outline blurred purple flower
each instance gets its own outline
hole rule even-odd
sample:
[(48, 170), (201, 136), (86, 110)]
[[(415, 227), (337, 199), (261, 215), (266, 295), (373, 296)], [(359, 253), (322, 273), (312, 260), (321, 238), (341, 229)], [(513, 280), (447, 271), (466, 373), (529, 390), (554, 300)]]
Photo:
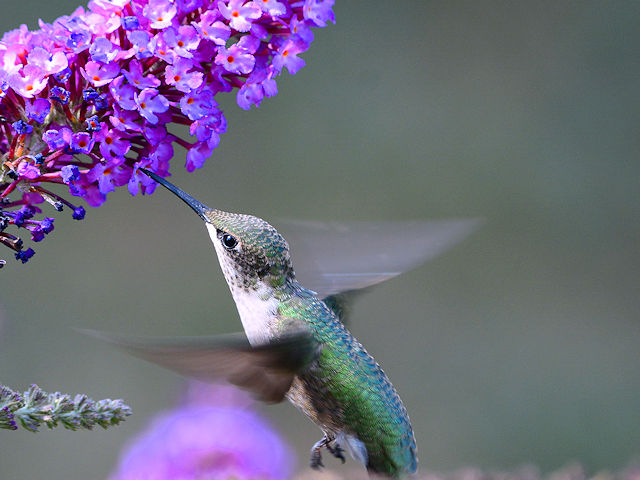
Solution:
[(271, 426), (255, 412), (248, 408), (247, 396), (230, 387), (206, 387), (201, 384), (189, 390), (188, 404), (157, 416), (148, 427), (126, 447), (121, 457), (119, 465), (109, 480), (175, 480), (259, 479), (264, 480), (287, 479), (291, 477), (293, 453)]
[[(47, 202), (59, 211), (66, 205), (77, 219), (84, 218), (84, 209), (43, 187), (47, 182), (65, 186), (71, 195), (82, 197), (90, 206), (100, 206), (113, 189), (127, 184), (131, 194), (151, 194), (155, 187), (138, 169), (144, 166), (163, 176), (168, 176), (174, 142), (188, 151), (185, 167), (189, 172), (201, 167), (212, 154), (226, 128), (226, 120), (214, 96), (237, 89), (237, 104), (245, 110), (278, 93), (276, 79), (286, 70), (293, 75), (305, 64), (299, 55), (306, 51), (313, 40), (311, 29), (334, 21), (333, 0), (91, 0), (86, 9), (81, 8), (48, 24), (40, 21), (40, 30), (30, 32), (26, 26), (4, 34), (0, 43), (0, 130), (0, 242), (19, 254), (23, 249), (22, 239), (6, 230), (10, 227), (36, 229), (34, 239), (43, 240), (42, 230), (23, 223), (17, 211), (26, 206)], [(188, 141), (166, 133), (168, 125), (188, 125), (192, 139)], [(32, 249), (15, 257), (25, 263), (32, 255)]]

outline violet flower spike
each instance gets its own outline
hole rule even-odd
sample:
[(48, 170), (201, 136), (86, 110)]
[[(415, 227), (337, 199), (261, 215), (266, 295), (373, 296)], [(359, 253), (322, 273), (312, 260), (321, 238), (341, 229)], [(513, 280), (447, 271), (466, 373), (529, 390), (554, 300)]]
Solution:
[[(299, 55), (308, 49), (314, 37), (310, 30), (334, 21), (333, 0), (121, 0), (115, 1), (91, 0), (87, 7), (49, 23), (40, 22), (41, 29), (32, 33), (25, 26), (5, 34), (0, 42), (0, 125), (0, 243), (9, 248), (19, 262), (27, 262), (35, 252), (22, 241), (19, 228), (30, 234), (32, 241), (42, 241), (53, 228), (53, 212), (68, 208), (75, 220), (85, 218), (85, 208), (64, 198), (73, 195), (95, 208), (105, 202), (108, 193), (126, 184), (130, 194), (152, 194), (156, 184), (138, 171), (141, 166), (167, 177), (175, 144), (188, 150), (185, 167), (189, 172), (201, 167), (212, 154), (227, 126), (226, 119), (214, 96), (237, 89), (237, 106), (247, 110), (277, 93), (277, 78), (286, 71), (294, 75), (305, 63)], [(166, 132), (170, 124), (188, 125), (191, 139), (179, 139)]]

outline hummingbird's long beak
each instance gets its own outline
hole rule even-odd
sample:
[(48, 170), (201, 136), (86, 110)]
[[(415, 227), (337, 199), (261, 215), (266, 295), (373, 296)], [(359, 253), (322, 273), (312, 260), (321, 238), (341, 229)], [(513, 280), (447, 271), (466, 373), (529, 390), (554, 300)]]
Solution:
[(156, 174), (144, 168), (140, 168), (141, 171), (166, 188), (177, 196), (193, 209), (205, 222), (210, 222), (206, 215), (207, 212), (213, 209), (211, 209), (185, 192)]

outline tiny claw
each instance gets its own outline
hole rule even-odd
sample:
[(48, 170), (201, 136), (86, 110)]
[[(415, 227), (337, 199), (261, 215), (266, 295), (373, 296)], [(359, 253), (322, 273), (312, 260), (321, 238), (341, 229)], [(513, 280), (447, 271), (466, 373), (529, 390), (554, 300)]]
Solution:
[(327, 443), (326, 447), (329, 452), (336, 458), (340, 459), (343, 464), (347, 461), (346, 460), (343, 454), (344, 453), (344, 449), (339, 445), (335, 445), (334, 447), (331, 446)]
[(313, 450), (311, 456), (310, 464), (310, 468), (315, 470), (319, 470), (324, 467), (323, 463), (322, 462), (322, 457), (319, 449), (317, 450)]
[(327, 445), (329, 441), (325, 436), (321, 440), (315, 443), (311, 450), (310, 467), (315, 470), (319, 470), (320, 468), (324, 467), (322, 460), (321, 449)]

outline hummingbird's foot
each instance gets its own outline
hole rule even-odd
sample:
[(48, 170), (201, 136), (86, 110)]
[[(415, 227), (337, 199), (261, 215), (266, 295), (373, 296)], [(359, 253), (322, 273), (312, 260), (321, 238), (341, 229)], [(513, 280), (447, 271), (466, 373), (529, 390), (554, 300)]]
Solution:
[(347, 461), (346, 460), (343, 454), (344, 450), (340, 445), (336, 443), (335, 446), (331, 446), (329, 442), (326, 445), (327, 450), (336, 458), (340, 459), (343, 464)]
[(324, 466), (322, 460), (321, 450), (324, 446), (335, 457), (340, 459), (344, 464), (346, 460), (343, 454), (344, 450), (336, 441), (325, 436), (312, 447), (311, 451), (310, 468), (317, 470)]
[(323, 467), (321, 451), (322, 448), (327, 445), (328, 441), (327, 437), (322, 437), (324, 438), (315, 443), (311, 450), (310, 464), (310, 468), (315, 469), (313, 470), (318, 470)]

